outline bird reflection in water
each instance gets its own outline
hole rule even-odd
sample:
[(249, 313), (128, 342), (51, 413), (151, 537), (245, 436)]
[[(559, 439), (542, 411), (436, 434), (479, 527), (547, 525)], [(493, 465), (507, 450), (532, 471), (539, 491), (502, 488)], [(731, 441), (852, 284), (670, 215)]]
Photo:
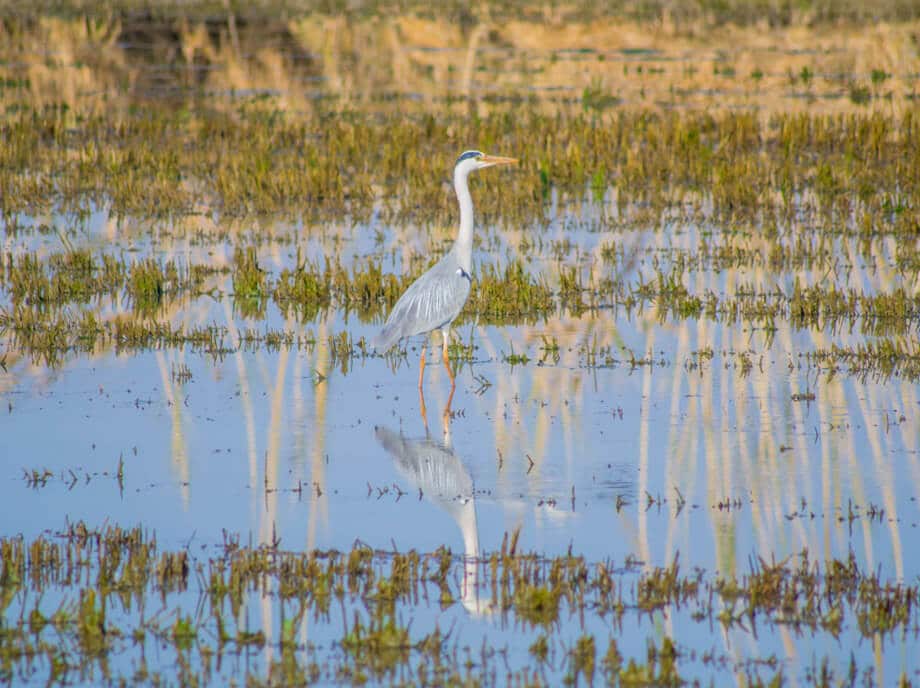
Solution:
[(479, 599), (478, 582), (479, 548), (473, 481), (462, 460), (453, 451), (450, 434), (450, 399), (442, 415), (443, 431), (443, 441), (438, 441), (430, 437), (426, 427), (426, 437), (411, 439), (384, 427), (375, 427), (375, 433), (378, 441), (391, 456), (399, 473), (414, 487), (420, 489), (423, 497), (446, 511), (459, 527), (462, 534), (464, 545), (464, 573), (461, 594), (462, 605), (471, 613), (478, 615), (486, 613), (489, 606), (488, 601)]

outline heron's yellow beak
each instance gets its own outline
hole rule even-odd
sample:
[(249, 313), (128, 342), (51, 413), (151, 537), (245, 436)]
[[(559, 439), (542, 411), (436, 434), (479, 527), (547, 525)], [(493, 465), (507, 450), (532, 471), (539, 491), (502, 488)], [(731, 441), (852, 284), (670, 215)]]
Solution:
[(491, 165), (506, 165), (515, 164), (519, 161), (514, 158), (488, 155), (483, 155), (480, 159), (481, 162)]

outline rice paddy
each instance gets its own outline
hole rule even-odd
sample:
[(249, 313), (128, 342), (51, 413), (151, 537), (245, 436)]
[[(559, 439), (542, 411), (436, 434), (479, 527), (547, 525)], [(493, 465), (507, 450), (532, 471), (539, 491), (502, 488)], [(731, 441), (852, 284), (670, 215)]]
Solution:
[[(920, 486), (920, 281), (920, 16), (912, 3), (752, 3), (577, 3), (552, 8), (507, 0), (477, 8), (369, 2), (359, 8), (294, 2), (157, 4), (0, 6), (0, 405), (4, 480), (0, 484), (0, 682), (8, 684), (356, 685), (910, 685), (919, 683), (918, 632)], [(457, 389), (439, 361), (431, 363), (423, 399), (416, 390), (419, 337), (380, 353), (369, 342), (404, 289), (451, 247), (458, 220), (450, 173), (458, 152), (472, 147), (521, 159), (512, 172), (471, 180), (476, 216), (472, 290), (449, 347)]]

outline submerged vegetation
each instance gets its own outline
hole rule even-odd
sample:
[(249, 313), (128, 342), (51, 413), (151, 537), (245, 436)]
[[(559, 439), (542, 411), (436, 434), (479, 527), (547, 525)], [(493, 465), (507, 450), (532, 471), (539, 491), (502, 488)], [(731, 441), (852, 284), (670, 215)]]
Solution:
[(225, 113), (195, 108), (96, 113), (65, 107), (10, 107), (0, 127), (0, 169), (4, 190), (0, 210), (13, 230), (19, 213), (39, 213), (54, 209), (81, 213), (100, 203), (116, 215), (165, 216), (192, 212), (203, 204), (221, 215), (272, 213), (305, 216), (367, 218), (376, 208), (383, 219), (447, 222), (454, 209), (445, 181), (454, 154), (470, 141), (488, 142), (493, 149), (514, 151), (522, 160), (520, 173), (480, 197), (479, 204), (486, 217), (500, 217), (503, 223), (529, 225), (540, 220), (551, 188), (579, 199), (591, 187), (615, 190), (617, 208), (643, 207), (643, 217), (652, 222), (673, 211), (736, 227), (740, 223), (784, 230), (807, 209), (817, 231), (866, 237), (890, 235), (913, 240), (920, 229), (920, 116), (910, 109), (901, 116), (857, 113), (835, 116), (777, 115), (765, 120), (753, 113), (706, 114), (690, 112), (623, 111), (600, 115), (547, 115), (526, 108), (479, 118), (451, 115), (410, 117), (320, 110), (306, 115), (279, 110), (268, 103)]
[[(160, 262), (147, 258), (134, 263), (104, 255), (98, 260), (87, 250), (51, 254), (42, 261), (29, 253), (6, 256), (6, 268), (0, 276), (0, 294), (7, 294), (10, 306), (0, 309), (0, 332), (11, 336), (17, 348), (54, 365), (67, 351), (90, 351), (110, 344), (121, 350), (187, 344), (218, 355), (245, 342), (226, 342), (227, 328), (217, 325), (188, 329), (158, 319), (176, 299), (218, 295), (227, 287), (236, 306), (246, 318), (264, 319), (266, 303), (270, 298), (284, 317), (295, 316), (299, 323), (310, 323), (332, 309), (356, 314), (361, 321), (379, 321), (418, 273), (415, 269), (400, 276), (385, 272), (381, 262), (370, 259), (349, 269), (327, 259), (322, 266), (297, 257), (293, 267), (283, 269), (277, 277), (259, 265), (254, 249), (236, 249), (232, 265), (219, 267), (204, 264), (178, 265), (172, 261)], [(655, 279), (632, 284), (604, 276), (580, 280), (563, 271), (558, 285), (550, 285), (544, 277), (530, 275), (521, 260), (514, 260), (504, 268), (481, 263), (469, 303), (458, 321), (509, 324), (544, 322), (561, 314), (608, 313), (628, 317), (651, 308), (664, 320), (711, 320), (730, 325), (738, 322), (774, 330), (783, 320), (795, 328), (857, 331), (879, 339), (851, 352), (839, 349), (814, 353), (815, 361), (847, 365), (843, 369), (884, 376), (895, 375), (919, 380), (918, 355), (911, 344), (894, 339), (916, 336), (920, 315), (920, 297), (899, 286), (890, 293), (866, 294), (856, 289), (803, 288), (797, 281), (788, 295), (777, 289), (762, 292), (745, 285), (721, 296), (710, 290), (695, 295), (684, 286), (678, 260), (670, 275), (659, 271)], [(101, 300), (130, 303), (129, 312), (101, 320), (96, 311)], [(288, 346), (316, 343), (293, 332), (284, 332), (277, 343)], [(339, 357), (359, 353), (353, 346), (339, 347)], [(597, 363), (597, 351), (586, 356), (588, 366)]]
[[(300, 685), (321, 682), (397, 681), (429, 685), (475, 680), (486, 685), (502, 683), (495, 671), (528, 685), (543, 685), (557, 669), (572, 680), (580, 673), (612, 683), (681, 685), (696, 678), (700, 661), (758, 684), (782, 684), (788, 670), (778, 656), (754, 657), (737, 666), (729, 657), (691, 657), (669, 634), (649, 643), (646, 653), (628, 655), (618, 631), (627, 624), (650, 625), (672, 616), (689, 630), (718, 628), (741, 635), (774, 633), (780, 628), (826, 632), (836, 638), (878, 638), (917, 634), (920, 588), (861, 570), (853, 558), (816, 563), (806, 550), (788, 562), (756, 562), (743, 577), (683, 573), (676, 557), (668, 568), (615, 567), (611, 562), (591, 563), (578, 556), (546, 557), (515, 552), (516, 535), (499, 550), (471, 560), (442, 548), (432, 553), (379, 551), (358, 545), (350, 551), (292, 552), (269, 546), (253, 548), (226, 534), (223, 546), (208, 554), (160, 548), (154, 535), (141, 528), (106, 527), (96, 530), (79, 521), (60, 533), (29, 540), (17, 536), (0, 538), (0, 579), (5, 625), (0, 638), (0, 678), (5, 681), (34, 680), (65, 684), (73, 680), (217, 681), (246, 657), (247, 681)], [(528, 655), (491, 645), (487, 629), (479, 641), (454, 633), (464, 614), (462, 605), (514, 627), (533, 640)], [(252, 597), (272, 596), (280, 616), (243, 624)], [(850, 669), (817, 657), (829, 675), (808, 677), (805, 685), (825, 685), (833, 677), (842, 681)], [(561, 619), (584, 619), (581, 636), (572, 642), (561, 633)], [(304, 630), (324, 628), (336, 639), (328, 646), (307, 641)], [(459, 612), (446, 630), (436, 618), (452, 609)], [(144, 655), (154, 650), (170, 659), (149, 664)], [(141, 675), (124, 671), (140, 662)], [(261, 660), (254, 650), (268, 651)]]

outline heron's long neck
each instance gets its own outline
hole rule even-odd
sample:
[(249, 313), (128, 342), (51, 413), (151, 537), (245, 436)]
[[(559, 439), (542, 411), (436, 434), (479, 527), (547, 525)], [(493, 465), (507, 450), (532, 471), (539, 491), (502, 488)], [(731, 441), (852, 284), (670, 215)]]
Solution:
[(460, 212), (460, 226), (454, 249), (457, 258), (464, 271), (471, 274), (471, 259), (474, 222), (472, 198), (468, 187), (467, 174), (458, 170), (454, 176), (454, 185), (458, 200)]

